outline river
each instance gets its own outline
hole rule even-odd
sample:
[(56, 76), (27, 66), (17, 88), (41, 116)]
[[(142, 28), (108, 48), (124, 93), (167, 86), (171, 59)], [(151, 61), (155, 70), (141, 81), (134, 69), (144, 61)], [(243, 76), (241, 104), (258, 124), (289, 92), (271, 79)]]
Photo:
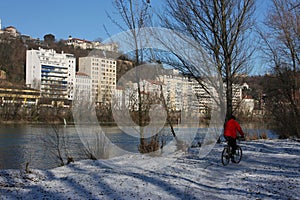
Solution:
[[(76, 160), (86, 159), (87, 157), (84, 150), (84, 146), (80, 139), (79, 135), (77, 133), (75, 126), (71, 125), (63, 126), (65, 125), (55, 126), (57, 129), (52, 126), (47, 125), (11, 124), (1, 124), (0, 129), (0, 169), (24, 169), (27, 162), (28, 162), (30, 168), (43, 169), (48, 169), (56, 167), (59, 165), (56, 158), (53, 150), (55, 142), (51, 143), (56, 132), (62, 133), (66, 135), (69, 154)], [(139, 139), (134, 137), (129, 136), (115, 127), (106, 128), (108, 138), (115, 144), (125, 150), (130, 151), (137, 152), (137, 147), (139, 143)], [(199, 129), (199, 133), (205, 132), (205, 129)], [(264, 130), (268, 132), (268, 135), (272, 135), (272, 131)]]

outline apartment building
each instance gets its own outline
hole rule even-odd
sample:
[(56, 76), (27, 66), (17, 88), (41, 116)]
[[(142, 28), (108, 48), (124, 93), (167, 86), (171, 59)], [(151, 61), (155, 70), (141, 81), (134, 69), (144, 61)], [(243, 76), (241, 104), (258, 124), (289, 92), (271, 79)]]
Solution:
[(199, 101), (198, 100), (199, 106), (199, 112), (201, 115), (205, 115), (209, 113), (210, 107), (212, 106), (213, 100), (210, 95), (207, 91), (212, 92), (214, 91), (214, 89), (213, 87), (208, 85), (208, 84), (203, 83), (203, 85), (201, 85), (194, 79), (192, 79), (191, 82), (195, 95)]
[(92, 101), (92, 81), (90, 76), (85, 73), (81, 72), (76, 72), (75, 82), (74, 99), (74, 100), (79, 101), (80, 101), (83, 103), (88, 103)]
[[(160, 76), (155, 80), (141, 80), (140, 84), (141, 92), (141, 96), (160, 96), (161, 92), (163, 93), (166, 104), (169, 110), (176, 112), (186, 110), (198, 110), (201, 115), (207, 115), (212, 107), (214, 102), (213, 98), (217, 98), (216, 101), (219, 100), (217, 95), (218, 91), (211, 85), (207, 82), (203, 82), (203, 85), (201, 85), (194, 79), (190, 77), (180, 75), (178, 70), (168, 70), (165, 74)], [(118, 106), (125, 105), (131, 107), (131, 109), (137, 109), (137, 106), (132, 106), (134, 102), (130, 102), (134, 100), (136, 105), (137, 97), (137, 83), (129, 83), (128, 87), (122, 88), (118, 87), (116, 98), (125, 100), (126, 101)], [(234, 84), (233, 87), (233, 105), (234, 109), (239, 106), (242, 100), (242, 86)], [(225, 84), (224, 86), (224, 99), (222, 100), (226, 101), (225, 94)], [(206, 92), (209, 91), (213, 96), (214, 94), (217, 96), (212, 97), (212, 96)], [(125, 94), (125, 98), (123, 97)]]
[(178, 70), (172, 70), (171, 73), (166, 73), (168, 74), (159, 77), (159, 80), (163, 82), (165, 86), (163, 88), (163, 92), (165, 99), (166, 102), (170, 110), (174, 111), (178, 111), (182, 110), (184, 105), (188, 105), (188, 97), (189, 97), (188, 93), (192, 92), (191, 84), (189, 81), (187, 77), (180, 76)]
[(40, 48), (36, 50), (27, 50), (26, 55), (26, 84), (28, 87), (36, 89), (41, 91), (41, 97), (45, 98), (49, 98), (65, 100), (73, 100), (73, 93), (75, 77), (76, 67), (76, 59), (73, 54), (68, 54), (63, 52), (59, 53), (52, 49), (44, 49)]
[(112, 95), (114, 92), (116, 88), (116, 73), (117, 61), (113, 59), (109, 58), (100, 57), (94, 56), (87, 56), (89, 57), (85, 57), (79, 58), (79, 71), (84, 73), (91, 77), (92, 85), (92, 96), (94, 101), (99, 104), (106, 104), (111, 101)]
[[(193, 85), (189, 78), (179, 75), (178, 70), (168, 70), (166, 74), (159, 76), (154, 80), (140, 80), (139, 85), (143, 103), (150, 104), (161, 103), (162, 97), (162, 93), (167, 106), (170, 111), (181, 111), (191, 109), (199, 109), (199, 104), (194, 93)], [(125, 101), (119, 105), (121, 108), (121, 105), (126, 105), (129, 109), (134, 110), (138, 110), (138, 84), (129, 82), (125, 87), (118, 87), (116, 94), (116, 98)]]

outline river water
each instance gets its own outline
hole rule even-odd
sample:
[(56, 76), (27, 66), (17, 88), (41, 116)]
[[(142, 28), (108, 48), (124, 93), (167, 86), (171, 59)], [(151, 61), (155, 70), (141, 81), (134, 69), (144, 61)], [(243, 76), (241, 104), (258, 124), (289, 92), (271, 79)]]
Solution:
[[(86, 159), (85, 149), (76, 130), (75, 126), (70, 125), (66, 126), (62, 125), (58, 126), (40, 125), (17, 125), (13, 124), (5, 125), (0, 125), (0, 169), (24, 169), (27, 162), (28, 162), (30, 168), (43, 169), (48, 169), (56, 167), (59, 165), (57, 158), (55, 158), (55, 146), (56, 142), (51, 142), (56, 138), (54, 136), (56, 132), (62, 133), (66, 136), (68, 153), (76, 160)], [(115, 144), (125, 150), (133, 152), (137, 152), (137, 148), (139, 144), (139, 139), (126, 134), (115, 127), (106, 128), (106, 136)], [(198, 129), (198, 134), (204, 133), (206, 129)], [(269, 130), (265, 130), (269, 136), (274, 134)]]
[[(60, 138), (64, 136), (64, 140), (68, 147), (60, 146), (60, 147), (64, 153), (64, 149), (67, 149), (69, 154), (74, 158), (74, 160), (86, 159), (87, 157), (84, 146), (76, 130), (75, 126), (71, 125), (63, 126), (65, 125), (27, 125), (29, 124), (21, 125), (10, 124), (8, 125), (0, 125), (0, 169), (16, 169), (25, 168), (27, 161), (31, 168), (44, 169), (53, 168), (59, 166), (59, 161), (56, 157), (57, 153), (56, 149), (57, 145), (57, 141), (56, 132)], [(129, 151), (137, 151), (137, 147), (139, 143), (138, 138), (129, 137), (124, 133), (115, 127), (112, 127), (107, 129), (109, 133), (107, 135), (110, 140), (122, 148)], [(60, 141), (62, 144), (62, 139)]]

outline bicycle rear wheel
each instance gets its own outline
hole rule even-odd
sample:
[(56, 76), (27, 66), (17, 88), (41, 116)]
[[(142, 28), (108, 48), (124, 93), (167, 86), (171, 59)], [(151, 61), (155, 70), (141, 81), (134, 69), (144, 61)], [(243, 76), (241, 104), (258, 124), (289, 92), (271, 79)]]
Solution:
[(239, 163), (241, 161), (242, 157), (242, 150), (240, 146), (237, 146), (237, 148), (235, 153), (234, 156), (233, 154), (235, 163)]
[(221, 160), (223, 165), (225, 166), (229, 164), (230, 160), (230, 148), (228, 147), (224, 147), (223, 152), (222, 150), (222, 155)]

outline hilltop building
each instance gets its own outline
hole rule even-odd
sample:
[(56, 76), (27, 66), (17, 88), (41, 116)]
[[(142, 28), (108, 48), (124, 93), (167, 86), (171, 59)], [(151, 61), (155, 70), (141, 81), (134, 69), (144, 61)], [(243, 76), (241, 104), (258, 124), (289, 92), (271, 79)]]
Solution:
[(3, 33), (6, 33), (14, 37), (16, 37), (20, 36), (20, 34), (15, 27), (11, 26), (9, 26), (3, 29)]
[(118, 52), (118, 45), (116, 43), (112, 43), (104, 44), (100, 42), (96, 41), (95, 41), (91, 43), (93, 44), (93, 48), (94, 49), (105, 51)]
[(89, 41), (84, 39), (74, 38), (71, 36), (70, 35), (66, 43), (67, 45), (72, 46), (83, 49), (95, 49), (99, 50), (106, 51), (118, 52), (118, 45), (115, 43), (104, 44), (98, 41)]
[(13, 37), (19, 37), (21, 35), (17, 30), (15, 27), (11, 26), (9, 26), (5, 28), (2, 27), (2, 22), (0, 18), (0, 34), (5, 34), (9, 35)]
[(71, 35), (68, 39), (66, 44), (70, 46), (72, 46), (76, 48), (85, 49), (92, 49), (93, 47), (93, 45), (91, 41), (86, 40), (77, 38), (72, 38)]

